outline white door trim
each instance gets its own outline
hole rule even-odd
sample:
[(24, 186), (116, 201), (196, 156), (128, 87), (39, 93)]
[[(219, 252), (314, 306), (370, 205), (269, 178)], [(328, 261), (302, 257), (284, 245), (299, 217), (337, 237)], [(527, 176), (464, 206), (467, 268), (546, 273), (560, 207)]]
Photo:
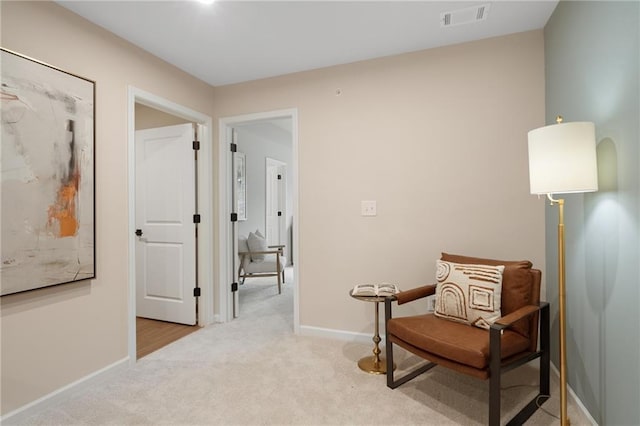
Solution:
[(199, 130), (200, 149), (198, 157), (198, 207), (202, 220), (199, 225), (198, 236), (198, 278), (201, 294), (199, 301), (198, 324), (203, 326), (213, 323), (213, 301), (214, 297), (213, 274), (210, 260), (213, 256), (213, 215), (212, 178), (213, 174), (212, 145), (212, 118), (208, 116), (158, 96), (144, 91), (133, 86), (128, 86), (128, 237), (128, 251), (129, 255), (128, 274), (129, 297), (128, 304), (128, 353), (130, 365), (136, 363), (136, 329), (135, 306), (136, 289), (135, 266), (135, 126), (135, 104), (139, 103), (185, 119), (197, 123)]
[(294, 274), (295, 278), (293, 290), (294, 302), (294, 333), (299, 334), (300, 327), (299, 314), (299, 288), (300, 282), (299, 267), (300, 263), (299, 250), (298, 225), (299, 219), (298, 198), (298, 112), (295, 108), (289, 109), (219, 118), (218, 151), (218, 203), (220, 220), (218, 224), (218, 257), (219, 263), (218, 311), (220, 315), (220, 321), (230, 321), (232, 314), (232, 295), (230, 288), (233, 278), (231, 253), (232, 249), (230, 240), (231, 230), (230, 214), (231, 202), (230, 186), (231, 154), (229, 147), (228, 133), (234, 124), (245, 122), (288, 117), (292, 119), (292, 175), (293, 212), (293, 244)]

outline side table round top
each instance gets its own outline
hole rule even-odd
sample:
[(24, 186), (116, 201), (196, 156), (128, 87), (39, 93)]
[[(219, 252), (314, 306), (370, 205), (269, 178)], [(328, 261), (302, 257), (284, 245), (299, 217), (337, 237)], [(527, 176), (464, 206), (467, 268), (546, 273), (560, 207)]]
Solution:
[[(386, 298), (385, 296), (375, 296), (355, 295), (353, 293), (353, 289), (352, 289), (350, 290), (349, 291), (349, 295), (354, 298), (360, 300), (370, 302), (384, 302)], [(392, 296), (390, 297), (394, 297), (396, 296)]]

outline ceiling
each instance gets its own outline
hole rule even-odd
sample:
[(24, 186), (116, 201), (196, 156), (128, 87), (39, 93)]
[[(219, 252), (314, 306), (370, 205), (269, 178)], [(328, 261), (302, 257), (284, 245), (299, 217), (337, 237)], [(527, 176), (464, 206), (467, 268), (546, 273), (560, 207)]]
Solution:
[[(483, 2), (453, 1), (240, 1), (218, 0), (211, 4), (194, 1), (76, 1), (56, 0), (59, 4), (202, 80), (214, 86), (225, 85), (414, 51), (542, 28), (557, 5), (558, 0), (538, 1), (487, 1)], [(488, 5), (482, 20), (460, 25), (441, 26), (441, 12), (453, 12), (452, 25), (466, 17), (465, 10), (477, 5)]]

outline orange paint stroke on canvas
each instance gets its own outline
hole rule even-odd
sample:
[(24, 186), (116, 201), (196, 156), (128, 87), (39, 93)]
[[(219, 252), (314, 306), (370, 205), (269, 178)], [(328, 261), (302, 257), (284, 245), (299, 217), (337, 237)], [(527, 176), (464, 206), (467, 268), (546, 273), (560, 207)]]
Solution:
[(69, 162), (69, 171), (68, 175), (64, 177), (58, 190), (55, 203), (48, 208), (48, 226), (53, 229), (56, 221), (58, 226), (56, 230), (58, 237), (71, 237), (76, 236), (78, 231), (77, 208), (76, 208), (80, 178), (80, 172), (75, 153), (75, 124), (73, 120), (67, 120), (67, 124), (66, 128), (69, 146), (70, 155)]
[(55, 204), (50, 206), (48, 212), (50, 227), (56, 220), (58, 223), (57, 237), (69, 237), (77, 235), (78, 226), (78, 222), (76, 214), (76, 204), (79, 180), (79, 174), (76, 172), (67, 182), (62, 184), (58, 191)]

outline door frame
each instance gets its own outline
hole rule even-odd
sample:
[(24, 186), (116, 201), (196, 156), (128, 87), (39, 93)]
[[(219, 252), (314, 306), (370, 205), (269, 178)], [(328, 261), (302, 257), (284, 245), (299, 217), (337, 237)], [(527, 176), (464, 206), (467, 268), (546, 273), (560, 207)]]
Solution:
[(231, 159), (230, 141), (228, 135), (233, 126), (242, 123), (254, 121), (262, 121), (270, 119), (287, 118), (292, 119), (292, 161), (291, 168), (292, 184), (293, 247), (292, 256), (295, 260), (294, 265), (293, 307), (294, 333), (298, 335), (300, 331), (299, 310), (299, 287), (300, 283), (299, 264), (299, 227), (298, 178), (299, 174), (298, 163), (298, 110), (295, 108), (265, 112), (240, 115), (220, 118), (218, 128), (218, 194), (217, 198), (219, 211), (218, 248), (218, 304), (219, 320), (226, 323), (232, 319), (232, 311), (233, 295), (230, 286), (233, 281), (232, 258), (232, 229), (230, 218), (232, 204), (230, 187)]
[(130, 366), (136, 363), (136, 300), (135, 219), (135, 104), (138, 103), (198, 124), (199, 131), (200, 149), (198, 157), (197, 188), (197, 198), (199, 213), (202, 219), (198, 226), (197, 254), (198, 260), (198, 270), (196, 271), (202, 296), (198, 299), (198, 325), (203, 326), (213, 323), (213, 302), (214, 298), (213, 273), (210, 260), (213, 256), (213, 244), (214, 240), (212, 182), (213, 172), (212, 147), (213, 119), (208, 116), (133, 86), (128, 86), (127, 108), (128, 118), (128, 243), (129, 256), (128, 275), (129, 296), (128, 301), (128, 353)]

